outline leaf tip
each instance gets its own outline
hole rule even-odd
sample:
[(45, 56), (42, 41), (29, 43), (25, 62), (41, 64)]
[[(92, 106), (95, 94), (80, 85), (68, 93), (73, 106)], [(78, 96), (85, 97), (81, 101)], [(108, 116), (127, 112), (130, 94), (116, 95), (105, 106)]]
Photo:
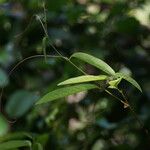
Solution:
[(62, 82), (60, 83), (58, 83), (57, 86), (59, 86), (63, 85)]
[(141, 87), (139, 85), (139, 90), (142, 94), (143, 92), (143, 91)]
[(41, 101), (40, 100), (35, 103), (36, 106), (41, 104)]

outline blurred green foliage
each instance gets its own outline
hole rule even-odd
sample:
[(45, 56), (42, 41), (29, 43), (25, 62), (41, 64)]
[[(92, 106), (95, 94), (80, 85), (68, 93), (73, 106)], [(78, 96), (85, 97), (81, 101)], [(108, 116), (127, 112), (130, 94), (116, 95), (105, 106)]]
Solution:
[[(9, 77), (9, 73), (16, 63), (29, 56), (43, 54), (43, 46), (42, 42), (44, 33), (39, 21), (35, 17), (37, 14), (45, 23), (43, 3), (43, 0), (0, 0), (0, 87), (5, 87), (1, 103), (0, 126), (0, 143), (21, 141), (20, 145), (32, 143), (32, 149), (42, 149), (47, 150), (51, 149), (80, 150), (105, 150), (109, 149), (126, 150), (134, 149), (139, 150), (148, 150), (150, 147), (149, 138), (128, 109), (124, 109), (122, 104), (116, 101), (105, 93), (101, 93), (95, 90), (88, 92), (84, 92), (62, 99), (39, 106), (34, 105), (38, 98), (55, 88), (58, 83), (68, 78), (77, 76), (82, 74), (78, 70), (63, 60), (59, 59), (49, 58), (45, 62), (44, 58), (36, 58), (26, 61), (15, 69)], [(136, 89), (123, 82), (121, 83), (120, 87), (126, 89), (126, 94), (137, 115), (143, 122), (145, 128), (149, 129), (150, 119), (150, 85), (149, 81), (150, 73), (149, 69), (150, 63), (149, 50), (150, 52), (150, 4), (149, 0), (58, 0), (47, 0), (46, 5), (47, 23), (48, 33), (51, 39), (52, 44), (65, 56), (69, 56), (75, 52), (80, 51), (91, 54), (100, 58), (107, 62), (116, 71), (125, 72), (132, 75), (142, 86), (143, 94), (138, 93)], [(102, 72), (88, 65), (83, 65), (78, 61), (73, 61), (90, 74), (98, 75)], [(47, 45), (46, 48), (47, 54), (55, 54), (53, 48)], [(26, 149), (29, 147), (22, 147)]]

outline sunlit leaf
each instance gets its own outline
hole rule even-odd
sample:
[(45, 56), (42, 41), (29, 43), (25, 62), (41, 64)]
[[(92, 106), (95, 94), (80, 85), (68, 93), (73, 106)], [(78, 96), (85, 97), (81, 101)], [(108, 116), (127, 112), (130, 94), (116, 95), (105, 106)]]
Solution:
[(31, 147), (31, 145), (32, 145), (30, 141), (26, 140), (12, 140), (14, 141), (3, 142), (5, 143), (0, 143), (0, 150), (9, 150), (10, 148), (10, 150), (14, 148), (27, 147)]
[(50, 92), (40, 99), (36, 104), (40, 104), (45, 103), (61, 98), (77, 93), (82, 91), (86, 91), (92, 89), (97, 88), (97, 86), (92, 84), (78, 84), (80, 85), (75, 85), (73, 86), (60, 88), (55, 90), (51, 92)]
[(72, 78), (71, 78), (60, 83), (57, 85), (62, 85), (73, 84), (87, 82), (95, 81), (102, 80), (106, 80), (107, 78), (107, 76), (105, 75), (93, 76), (95, 75), (82, 75), (84, 76), (80, 76)]
[(124, 79), (129, 82), (139, 90), (142, 92), (142, 90), (140, 86), (134, 79), (129, 76), (126, 75), (122, 73), (117, 72), (119, 73), (115, 73), (117, 74), (114, 76), (119, 77), (120, 77)]
[(78, 53), (74, 53), (71, 57), (71, 58), (74, 57), (83, 61), (96, 67), (108, 74), (110, 75), (114, 75), (115, 73), (115, 71), (106, 63), (102, 60), (91, 55), (85, 53), (79, 52)]

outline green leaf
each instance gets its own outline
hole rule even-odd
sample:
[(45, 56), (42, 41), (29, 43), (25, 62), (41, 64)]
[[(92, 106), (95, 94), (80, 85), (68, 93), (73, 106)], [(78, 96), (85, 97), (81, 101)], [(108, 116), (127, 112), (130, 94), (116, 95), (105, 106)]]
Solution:
[(50, 92), (40, 99), (36, 104), (41, 104), (45, 103), (61, 98), (74, 94), (79, 92), (88, 90), (92, 89), (97, 88), (97, 86), (92, 84), (81, 84), (72, 86), (68, 87), (64, 87), (59, 89), (53, 90), (55, 91)]
[(13, 118), (18, 118), (24, 115), (34, 104), (38, 99), (39, 98), (35, 93), (24, 90), (18, 90), (20, 91), (16, 91), (13, 95), (11, 95), (7, 103), (6, 102), (6, 106), (5, 109), (8, 115)]
[(9, 133), (1, 137), (0, 138), (0, 143), (2, 143), (6, 141), (19, 140), (28, 139), (26, 138), (33, 140), (33, 138), (31, 134), (26, 132), (22, 132), (18, 131), (19, 132)]
[(0, 113), (0, 137), (2, 137), (8, 132), (9, 128), (8, 122), (7, 121), (4, 117), (4, 115), (3, 117)]
[(39, 143), (34, 143), (33, 146), (33, 150), (43, 150), (43, 148), (41, 144)]
[(74, 57), (79, 59), (96, 67), (108, 74), (111, 75), (115, 75), (115, 71), (106, 63), (100, 59), (88, 54), (80, 52), (76, 53), (74, 53), (70, 58)]
[(9, 82), (7, 74), (1, 69), (0, 70), (0, 87), (3, 87), (7, 86), (8, 82)]
[(139, 90), (140, 90), (141, 93), (142, 91), (142, 90), (139, 84), (132, 78), (131, 77), (119, 72), (115, 74), (116, 77), (120, 77), (129, 82)]
[(7, 150), (15, 148), (26, 147), (30, 147), (31, 149), (31, 145), (32, 145), (30, 141), (26, 140), (12, 140), (14, 141), (3, 142), (5, 143), (0, 143), (0, 150)]
[(87, 82), (95, 81), (102, 80), (106, 80), (107, 78), (107, 76), (105, 75), (93, 76), (95, 75), (82, 75), (84, 76), (80, 76), (72, 78), (71, 78), (62, 82), (58, 84), (58, 86), (61, 85), (73, 84)]
[(118, 89), (118, 86), (122, 79), (120, 76), (118, 79), (113, 80), (109, 81), (109, 87), (107, 88)]

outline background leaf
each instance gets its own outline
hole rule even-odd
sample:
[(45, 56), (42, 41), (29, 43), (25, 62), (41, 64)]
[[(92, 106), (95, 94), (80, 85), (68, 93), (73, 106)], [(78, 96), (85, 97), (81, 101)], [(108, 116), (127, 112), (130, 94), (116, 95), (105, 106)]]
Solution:
[(40, 99), (36, 104), (40, 104), (49, 102), (60, 98), (74, 94), (79, 92), (88, 90), (92, 89), (97, 88), (97, 86), (92, 84), (79, 84), (81, 85), (76, 85), (68, 87), (64, 87), (59, 89), (53, 90), (55, 91), (50, 92)]
[(7, 134), (2, 137), (0, 137), (0, 143), (2, 143), (8, 141), (13, 141), (11, 140), (15, 141), (13, 140), (19, 140), (28, 139), (26, 138), (33, 140), (33, 138), (31, 134), (27, 132), (23, 132), (17, 131), (19, 132), (9, 133)]
[(20, 117), (26, 113), (33, 105), (37, 100), (39, 98), (35, 93), (24, 90), (20, 90), (16, 92), (12, 95), (10, 97), (7, 103), (6, 104), (6, 105), (5, 109), (8, 115), (13, 118), (13, 117), (16, 118)]
[(41, 144), (39, 143), (34, 143), (33, 146), (33, 150), (43, 150), (43, 148)]
[(26, 140), (12, 140), (14, 141), (3, 142), (5, 143), (0, 143), (0, 150), (9, 150), (10, 148), (10, 150), (14, 148), (27, 147), (31, 147), (31, 145), (32, 145), (30, 141)]
[(0, 70), (0, 87), (3, 87), (7, 86), (8, 82), (9, 82), (7, 74), (1, 69)]
[(74, 57), (81, 60), (94, 66), (98, 68), (106, 73), (110, 75), (114, 75), (115, 73), (115, 71), (106, 63), (100, 59), (88, 54), (80, 52), (76, 53), (74, 53), (71, 57), (71, 58)]
[(8, 132), (9, 126), (7, 121), (0, 113), (0, 137), (4, 135)]
[(80, 76), (72, 78), (71, 78), (60, 83), (57, 85), (62, 85), (73, 84), (87, 82), (95, 81), (102, 80), (106, 80), (107, 78), (107, 76), (105, 75), (93, 76), (95, 75), (82, 75), (84, 76)]

